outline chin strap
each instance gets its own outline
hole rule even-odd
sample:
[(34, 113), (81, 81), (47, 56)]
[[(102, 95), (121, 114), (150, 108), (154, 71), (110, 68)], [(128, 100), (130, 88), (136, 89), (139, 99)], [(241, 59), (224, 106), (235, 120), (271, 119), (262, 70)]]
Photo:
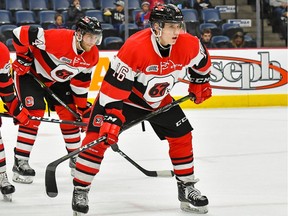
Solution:
[(77, 50), (82, 51), (80, 52), (84, 52), (85, 51), (81, 45), (81, 41), (83, 40), (83, 36), (80, 31), (78, 35), (77, 36), (78, 31), (77, 33), (76, 31), (75, 36), (80, 49), (77, 48)]

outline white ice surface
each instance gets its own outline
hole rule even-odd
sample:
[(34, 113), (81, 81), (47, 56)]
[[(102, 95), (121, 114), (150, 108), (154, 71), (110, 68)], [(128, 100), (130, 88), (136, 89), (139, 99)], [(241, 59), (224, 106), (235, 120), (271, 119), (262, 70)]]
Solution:
[[(288, 141), (287, 108), (250, 108), (246, 109), (206, 109), (184, 110), (194, 128), (193, 135), (193, 141), (195, 160), (195, 172), (200, 181), (196, 185), (209, 199), (209, 212), (206, 216), (287, 216), (287, 145)], [(174, 178), (155, 178), (147, 177), (133, 166), (117, 153), (109, 150), (105, 156), (100, 172), (95, 178), (89, 195), (90, 205), (88, 216), (179, 216), (195, 215), (186, 213), (180, 211), (177, 196), (176, 182)], [(66, 154), (61, 134), (59, 129), (59, 125), (50, 123), (41, 123), (39, 134), (31, 155), (30, 164), (36, 171), (36, 176), (32, 185), (14, 184), (16, 191), (13, 195), (13, 202), (7, 203), (0, 199), (0, 216), (67, 216), (72, 215), (71, 205), (72, 193), (72, 179), (67, 161), (59, 165), (57, 169), (57, 181), (59, 192), (57, 198), (50, 198), (45, 194), (44, 175), (47, 164)], [(119, 143), (120, 149), (146, 169), (151, 170), (163, 170), (172, 169), (168, 154), (167, 142), (158, 140), (148, 123), (146, 123), (146, 133), (141, 132), (141, 126), (136, 126), (121, 134)], [(12, 182), (13, 149), (16, 141), (17, 129), (9, 118), (3, 118), (3, 124), (1, 130), (6, 150), (7, 162), (7, 171)]]

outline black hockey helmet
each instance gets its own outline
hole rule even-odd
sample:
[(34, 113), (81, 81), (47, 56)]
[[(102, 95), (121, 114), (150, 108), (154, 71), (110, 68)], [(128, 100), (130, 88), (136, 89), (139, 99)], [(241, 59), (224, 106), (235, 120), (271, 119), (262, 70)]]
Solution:
[(99, 35), (99, 39), (97, 43), (96, 43), (97, 45), (101, 44), (102, 38), (102, 31), (103, 31), (100, 23), (96, 17), (95, 17), (83, 16), (85, 17), (81, 17), (76, 23), (76, 31), (80, 31), (81, 35), (83, 35), (86, 33), (90, 33), (94, 34)]
[(172, 4), (166, 4), (168, 5), (163, 4), (159, 4), (155, 6), (151, 12), (149, 20), (151, 24), (152, 23), (157, 22), (161, 24), (162, 23), (182, 23), (183, 21), (183, 15), (180, 9), (176, 6)]

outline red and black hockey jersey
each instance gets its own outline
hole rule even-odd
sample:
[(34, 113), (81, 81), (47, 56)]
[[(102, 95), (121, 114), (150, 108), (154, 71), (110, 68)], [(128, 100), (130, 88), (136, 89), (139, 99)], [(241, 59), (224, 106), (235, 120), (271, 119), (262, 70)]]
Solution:
[(112, 61), (110, 66), (106, 74), (100, 90), (99, 99), (100, 106), (112, 108), (121, 109), (121, 100), (128, 104), (144, 109), (152, 110), (171, 102), (171, 98), (170, 93), (179, 76), (182, 69), (191, 67), (195, 73), (202, 75), (207, 75), (211, 69), (211, 60), (209, 54), (206, 49), (197, 38), (189, 34), (180, 34), (175, 44), (170, 49), (170, 53), (168, 57), (162, 57), (157, 46), (156, 40), (150, 29), (145, 29), (129, 37)]
[(0, 62), (0, 95), (2, 98), (4, 97), (8, 99), (9, 100), (14, 98), (14, 94), (13, 81), (11, 76), (10, 75), (11, 69), (10, 58), (10, 54), (8, 49), (1, 41), (0, 44), (0, 51), (1, 55)]
[(99, 51), (95, 45), (89, 52), (84, 52), (81, 54), (77, 54), (76, 44), (75, 31), (66, 29), (57, 29), (45, 30), (42, 28), (38, 28), (27, 26), (22, 26), (13, 30), (14, 38), (13, 43), (17, 53), (26, 53), (30, 50), (34, 57), (34, 63), (31, 69), (31, 72), (41, 77), (48, 86), (56, 82), (61, 82), (70, 81), (70, 85), (72, 90), (75, 102), (80, 107), (86, 107), (86, 102), (91, 79), (92, 68), (98, 63), (99, 57)]

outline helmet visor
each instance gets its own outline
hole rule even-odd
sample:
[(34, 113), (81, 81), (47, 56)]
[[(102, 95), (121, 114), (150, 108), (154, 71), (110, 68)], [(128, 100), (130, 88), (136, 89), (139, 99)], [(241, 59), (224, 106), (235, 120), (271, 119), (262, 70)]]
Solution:
[(178, 29), (180, 34), (186, 33), (186, 27), (185, 22), (181, 21), (182, 22), (165, 22), (164, 24), (167, 28), (169, 25), (171, 29), (172, 27), (176, 29)]
[(168, 31), (177, 32), (178, 34), (182, 34), (186, 33), (186, 27), (185, 22), (165, 22), (161, 24), (160, 24), (162, 31), (164, 30)]
[(83, 39), (81, 39), (85, 42), (83, 43), (90, 44), (100, 45), (102, 41), (103, 35), (102, 36), (102, 31), (98, 31), (100, 32), (94, 33), (88, 32), (83, 35)]

